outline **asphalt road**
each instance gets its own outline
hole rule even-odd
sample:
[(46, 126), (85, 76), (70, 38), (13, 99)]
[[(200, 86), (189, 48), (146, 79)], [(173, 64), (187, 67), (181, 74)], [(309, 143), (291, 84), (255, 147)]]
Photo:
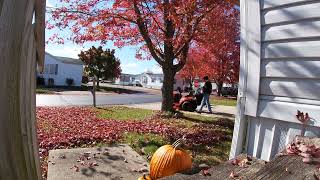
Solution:
[[(117, 94), (101, 95), (97, 95), (96, 99), (97, 101), (97, 105), (115, 105), (132, 104), (151, 103), (156, 102), (160, 102), (161, 100), (161, 95), (155, 94), (150, 94), (141, 93), (137, 94)], [(37, 95), (36, 98), (36, 105), (39, 106), (81, 106), (92, 105), (93, 103), (92, 95)]]

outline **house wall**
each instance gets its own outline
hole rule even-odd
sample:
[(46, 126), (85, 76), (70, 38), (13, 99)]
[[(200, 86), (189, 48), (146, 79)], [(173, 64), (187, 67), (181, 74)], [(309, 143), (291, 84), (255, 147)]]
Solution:
[(66, 64), (59, 61), (55, 60), (55, 58), (47, 54), (45, 56), (45, 65), (48, 64), (58, 64), (58, 70), (57, 74), (48, 74), (44, 73), (39, 75), (45, 78), (45, 82), (47, 86), (48, 82), (48, 79), (53, 77), (54, 81), (54, 85), (57, 86), (66, 86), (66, 78), (71, 78), (75, 81), (74, 82), (73, 86), (81, 86), (82, 76), (83, 71), (83, 67), (82, 65), (74, 64)]
[[(144, 74), (140, 75), (137, 79), (139, 79), (141, 84), (144, 86), (142, 87), (157, 89), (161, 89), (162, 87), (162, 80), (161, 82), (160, 78), (156, 77), (154, 80), (154, 82), (152, 82), (152, 77), (150, 75), (146, 74)], [(147, 80), (144, 80), (145, 79)]]
[(297, 110), (308, 112), (312, 119), (303, 135), (320, 137), (320, 95), (319, 91), (320, 87), (320, 53), (319, 49), (320, 45), (320, 10), (320, 2), (308, 0), (241, 0), (241, 62), (240, 83), (238, 101), (238, 112), (236, 116), (236, 122), (231, 153), (230, 158), (242, 152), (246, 152), (250, 155), (266, 160), (270, 160), (291, 141), (296, 135), (300, 135), (303, 128), (302, 124), (295, 117)]
[(134, 75), (126, 74), (121, 74), (119, 78), (116, 78), (114, 83), (116, 84), (123, 85), (128, 85), (132, 84), (136, 81), (136, 77)]

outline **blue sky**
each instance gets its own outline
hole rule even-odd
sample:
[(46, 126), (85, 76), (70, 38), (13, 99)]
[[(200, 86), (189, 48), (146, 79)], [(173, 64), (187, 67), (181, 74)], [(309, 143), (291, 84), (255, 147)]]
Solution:
[[(120, 48), (120, 49), (113, 46), (113, 42), (109, 42), (104, 48), (116, 49), (116, 57), (120, 58), (121, 63), (122, 73), (136, 74), (144, 72), (148, 70), (157, 73), (162, 73), (162, 70), (154, 60), (148, 60), (150, 61), (144, 60), (143, 61), (135, 59), (135, 54), (138, 47), (131, 46)], [(90, 42), (85, 44), (84, 46), (80, 46), (72, 42), (65, 39), (65, 43), (60, 45), (50, 43), (46, 45), (46, 51), (51, 54), (57, 56), (77, 58), (81, 50), (85, 50), (92, 46), (99, 46), (99, 43)], [(57, 33), (63, 36), (68, 36), (68, 30), (51, 30), (46, 32), (46, 38), (48, 39), (52, 34)], [(60, 1), (54, 0), (47, 0), (47, 6), (52, 7), (56, 5)]]

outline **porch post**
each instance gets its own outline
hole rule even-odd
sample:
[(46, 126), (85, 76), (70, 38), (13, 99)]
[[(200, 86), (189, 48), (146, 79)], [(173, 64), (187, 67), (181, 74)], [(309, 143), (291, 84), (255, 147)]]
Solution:
[[(36, 7), (36, 3), (40, 3), (44, 9), (45, 1), (35, 0), (0, 0), (0, 95), (0, 179), (13, 180), (34, 180), (41, 179), (39, 164), (38, 148), (36, 134), (35, 101), (36, 75), (36, 56), (39, 57), (44, 53), (44, 43), (37, 44), (35, 40), (35, 31), (32, 25), (32, 18)], [(44, 26), (36, 31), (44, 36)], [(45, 38), (37, 36), (37, 40), (41, 41)], [(39, 16), (43, 11), (35, 13)], [(42, 49), (43, 51), (36, 51), (36, 49)], [(43, 60), (39, 58), (39, 63)], [(41, 19), (44, 19), (44, 14)]]

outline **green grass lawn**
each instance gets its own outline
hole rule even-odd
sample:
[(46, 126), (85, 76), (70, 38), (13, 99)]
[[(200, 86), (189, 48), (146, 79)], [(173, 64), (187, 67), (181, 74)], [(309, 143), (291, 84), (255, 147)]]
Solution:
[(236, 98), (232, 98), (222, 97), (221, 97), (214, 96), (210, 97), (210, 102), (212, 105), (216, 105), (231, 106), (236, 106), (237, 104), (237, 100)]
[[(179, 118), (162, 118), (158, 121), (162, 121), (172, 126), (177, 127), (180, 129), (188, 129), (189, 132), (197, 129), (197, 127), (203, 127), (209, 130), (215, 130), (225, 134), (229, 139), (216, 144), (206, 145), (199, 144), (192, 146), (182, 147), (191, 153), (195, 164), (205, 163), (209, 165), (215, 165), (227, 160), (229, 155), (234, 121), (231, 119), (212, 116), (204, 116), (186, 113), (179, 116)], [(149, 161), (154, 152), (163, 145), (173, 143), (165, 137), (157, 134), (147, 133), (149, 134), (141, 134), (134, 132), (124, 132), (121, 144), (122, 143), (127, 143), (136, 151), (141, 155), (143, 155)], [(158, 112), (156, 111), (142, 109), (122, 107), (109, 107), (105, 108), (96, 109), (98, 113), (98, 117), (106, 119), (112, 119), (128, 121), (129, 120), (138, 120), (140, 121), (158, 118)]]
[(153, 134), (142, 134), (130, 132), (131, 133), (125, 133), (123, 139), (123, 143), (127, 143), (128, 144), (136, 151), (140, 154), (148, 158), (160, 147), (168, 142), (165, 138), (159, 135)]
[(55, 92), (49, 89), (43, 88), (36, 88), (36, 94), (55, 94)]
[(130, 108), (118, 106), (116, 106), (114, 107), (98, 108), (97, 111), (99, 112), (98, 117), (106, 119), (125, 120), (143, 120), (147, 118), (153, 116), (151, 115), (155, 114), (155, 111), (143, 109), (134, 108)]

